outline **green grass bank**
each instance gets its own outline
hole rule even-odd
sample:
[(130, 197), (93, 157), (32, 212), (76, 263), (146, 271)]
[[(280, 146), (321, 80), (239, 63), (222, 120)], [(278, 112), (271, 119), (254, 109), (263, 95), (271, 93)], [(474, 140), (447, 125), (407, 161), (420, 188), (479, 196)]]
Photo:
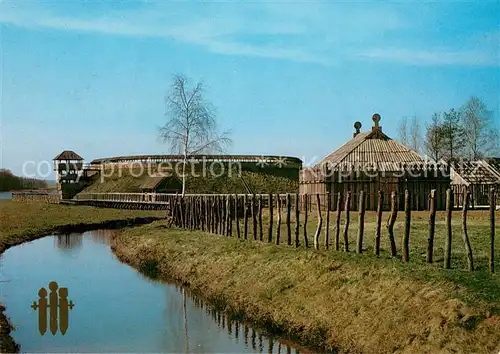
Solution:
[[(109, 209), (99, 209), (83, 206), (68, 206), (55, 204), (37, 203), (21, 203), (8, 200), (0, 200), (0, 255), (9, 247), (39, 238), (54, 232), (74, 231), (107, 227), (122, 227), (139, 223), (143, 223), (164, 217), (164, 213), (153, 211), (144, 211)], [(5, 307), (0, 304), (0, 352), (15, 352), (19, 349), (10, 336), (11, 328), (5, 313)]]
[[(338, 348), (346, 352), (379, 353), (393, 352), (400, 353), (498, 353), (500, 349), (500, 279), (498, 275), (490, 276), (483, 264), (483, 248), (485, 244), (487, 220), (481, 212), (471, 212), (471, 239), (477, 255), (478, 270), (473, 273), (466, 272), (462, 260), (460, 234), (454, 233), (454, 257), (452, 270), (441, 270), (442, 259), (431, 265), (423, 263), (427, 226), (426, 213), (414, 213), (412, 231), (411, 263), (402, 265), (399, 258), (392, 259), (388, 256), (386, 240), (382, 240), (382, 255), (377, 259), (371, 250), (372, 240), (368, 235), (374, 232), (374, 214), (367, 214), (366, 237), (366, 253), (361, 255), (331, 250), (316, 250), (263, 243), (251, 240), (246, 241), (194, 231), (167, 229), (160, 222), (126, 230), (115, 237), (112, 248), (119, 258), (143, 271), (153, 271), (168, 278), (173, 278), (186, 284), (194, 291), (217, 304), (227, 311), (243, 315), (248, 320), (276, 331), (304, 345), (327, 348)], [(436, 237), (436, 259), (440, 251), (442, 215), (438, 215), (439, 228)], [(357, 227), (355, 219), (351, 225), (350, 241), (353, 246)], [(402, 229), (402, 222), (398, 221), (395, 228), (398, 236)], [(311, 235), (315, 226), (315, 219), (311, 218)], [(478, 227), (472, 233), (472, 224)], [(330, 236), (335, 234), (331, 225)]]

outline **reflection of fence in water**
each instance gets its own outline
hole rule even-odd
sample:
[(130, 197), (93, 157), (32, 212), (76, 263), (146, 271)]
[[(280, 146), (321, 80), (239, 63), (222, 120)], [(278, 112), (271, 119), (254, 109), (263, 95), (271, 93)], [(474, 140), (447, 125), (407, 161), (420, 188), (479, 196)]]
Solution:
[(70, 249), (74, 248), (81, 247), (82, 243), (82, 238), (81, 234), (77, 233), (73, 234), (70, 234), (56, 235), (55, 243), (57, 248), (64, 249)]
[(206, 312), (217, 325), (220, 329), (227, 331), (230, 337), (238, 343), (243, 342), (245, 346), (250, 347), (256, 352), (261, 353), (265, 352), (272, 353), (292, 353), (292, 349), (296, 353), (311, 353), (312, 351), (294, 344), (289, 341), (276, 337), (262, 330), (258, 330), (249, 326), (249, 324), (234, 319), (231, 315), (217, 310), (215, 307), (205, 303), (200, 299), (182, 288), (180, 291), (188, 296), (192, 301), (195, 307)]

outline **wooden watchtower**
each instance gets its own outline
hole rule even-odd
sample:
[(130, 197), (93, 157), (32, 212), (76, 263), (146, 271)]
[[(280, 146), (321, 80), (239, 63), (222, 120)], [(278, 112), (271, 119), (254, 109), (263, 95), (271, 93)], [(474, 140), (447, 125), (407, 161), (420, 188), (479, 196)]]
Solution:
[(71, 199), (81, 188), (80, 183), (81, 185), (80, 179), (83, 172), (83, 158), (73, 151), (67, 150), (59, 154), (53, 159), (54, 165), (54, 170), (57, 171), (58, 178), (57, 179), (57, 186), (59, 197), (62, 199)]

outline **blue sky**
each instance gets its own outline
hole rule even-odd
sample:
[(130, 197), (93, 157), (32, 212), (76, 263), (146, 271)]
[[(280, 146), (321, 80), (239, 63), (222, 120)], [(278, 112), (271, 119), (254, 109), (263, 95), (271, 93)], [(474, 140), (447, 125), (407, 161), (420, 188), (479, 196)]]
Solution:
[(482, 98), (498, 120), (500, 108), (500, 6), (498, 2), (317, 2), (208, 2), (102, 1), (0, 1), (1, 51), (1, 165), (21, 175), (23, 162), (49, 160), (64, 149), (73, 149), (87, 159), (116, 155), (168, 153), (168, 148), (157, 139), (157, 128), (164, 123), (164, 100), (173, 74), (182, 73), (196, 80), (203, 80), (207, 87), (207, 97), (216, 107), (220, 128), (232, 132), (233, 143), (229, 152), (237, 154), (271, 154), (297, 156), (309, 164), (329, 153), (352, 136), (354, 121), (362, 121), (364, 130), (370, 129), (372, 113), (379, 112), (382, 117), (381, 125), (388, 135), (397, 137), (397, 120), (403, 116), (417, 116), (424, 126), (434, 112), (461, 106), (472, 94)]

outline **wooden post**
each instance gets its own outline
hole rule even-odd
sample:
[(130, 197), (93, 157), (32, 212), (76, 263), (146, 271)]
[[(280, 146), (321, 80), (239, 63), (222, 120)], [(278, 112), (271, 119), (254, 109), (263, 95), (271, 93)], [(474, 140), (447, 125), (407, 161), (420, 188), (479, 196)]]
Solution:
[(403, 238), (402, 243), (402, 262), (409, 262), (409, 242), (411, 222), (411, 198), (410, 193), (407, 188), (405, 191), (405, 201), (404, 205), (405, 211), (405, 225)]
[(381, 229), (382, 219), (382, 215), (383, 201), (384, 197), (383, 193), (380, 189), (378, 192), (377, 207), (377, 219), (376, 232), (375, 245), (374, 252), (376, 256), (379, 256), (380, 252)]
[(251, 206), (252, 210), (252, 214), (253, 232), (253, 239), (256, 240), (257, 240), (257, 218), (256, 211), (257, 207), (256, 202), (256, 196), (254, 193), (252, 196)]
[(227, 195), (226, 198), (226, 226), (226, 236), (231, 236), (232, 230), (231, 231), (232, 226), (231, 211), (231, 195)]
[(295, 246), (298, 247), (299, 247), (300, 241), (299, 243), (300, 224), (300, 218), (299, 199), (299, 194), (295, 194), (295, 222), (296, 220), (295, 227)]
[(268, 198), (269, 216), (268, 235), (268, 241), (269, 243), (272, 242), (272, 238), (273, 220), (273, 195), (269, 193)]
[(447, 233), (445, 241), (444, 258), (444, 269), (451, 269), (451, 258), (452, 236), (452, 221), (453, 199), (453, 195), (451, 189), (446, 189), (446, 219)]
[(239, 218), (239, 199), (238, 195), (235, 194), (234, 196), (234, 200), (235, 208), (234, 207), (235, 217), (236, 228), (237, 238), (240, 239), (241, 237), (240, 227)]
[(391, 253), (392, 257), (396, 257), (397, 255), (397, 251), (394, 234), (394, 227), (397, 217), (398, 208), (397, 207), (397, 196), (395, 191), (392, 191), (391, 196), (391, 211), (390, 216), (387, 223), (387, 226), (391, 248)]
[(329, 247), (329, 235), (330, 219), (331, 199), (330, 194), (328, 191), (326, 194), (326, 200), (327, 198), (326, 205), (326, 221), (325, 240), (325, 247), (328, 251)]
[(221, 199), (222, 218), (221, 219), (222, 233), (220, 233), (224, 236), (227, 235), (227, 211), (226, 207), (227, 205), (226, 200), (227, 200), (226, 196), (222, 196)]
[(280, 241), (280, 234), (281, 216), (281, 199), (279, 194), (276, 195), (277, 199), (277, 221), (276, 240), (276, 245), (279, 245)]
[(429, 207), (430, 211), (429, 216), (429, 221), (428, 240), (426, 260), (428, 264), (433, 262), (433, 250), (435, 230), (436, 208), (436, 190), (434, 189), (430, 191), (429, 202)]
[(490, 237), (491, 241), (489, 259), (489, 268), (492, 275), (495, 271), (495, 220), (496, 198), (496, 190), (492, 187), (490, 190)]
[(349, 244), (348, 235), (350, 219), (350, 192), (347, 192), (345, 202), (345, 210), (346, 218), (344, 232), (344, 250), (345, 252), (349, 252)]
[(303, 231), (305, 246), (307, 249), (309, 246), (308, 241), (307, 230), (308, 212), (308, 195), (307, 193), (303, 195), (304, 201), (304, 229)]
[(342, 194), (340, 191), (338, 194), (337, 206), (336, 219), (336, 225), (335, 246), (335, 250), (339, 251), (340, 247), (340, 231), (341, 223), (342, 203)]
[(179, 204), (180, 218), (181, 224), (179, 225), (183, 228), (185, 228), (185, 222), (184, 207), (185, 209), (184, 202), (184, 197), (181, 197)]
[(259, 232), (259, 240), (262, 241), (263, 241), (263, 234), (262, 215), (262, 209), (263, 201), (262, 194), (259, 195), (258, 206), (258, 214)]
[(244, 239), (247, 240), (248, 236), (248, 217), (247, 198), (247, 194), (245, 194), (243, 200), (244, 221)]
[(319, 238), (321, 231), (323, 219), (322, 221), (321, 205), (320, 202), (320, 196), (318, 192), (316, 195), (316, 200), (318, 216), (318, 223), (316, 231), (314, 238), (314, 246), (317, 251), (319, 248)]
[(467, 230), (467, 217), (468, 205), (470, 201), (470, 191), (466, 191), (465, 194), (463, 205), (462, 214), (462, 226), (463, 238), (467, 256), (468, 268), (468, 270), (472, 272), (474, 270), (473, 259), (472, 249), (470, 243)]
[(358, 228), (357, 243), (356, 252), (360, 255), (363, 251), (363, 242), (364, 230), (365, 208), (365, 200), (364, 191), (360, 191), (359, 193), (358, 212)]
[(291, 223), (291, 200), (289, 192), (286, 196), (286, 205), (287, 209), (286, 214), (287, 236), (287, 245), (291, 246), (290, 245), (292, 244)]

